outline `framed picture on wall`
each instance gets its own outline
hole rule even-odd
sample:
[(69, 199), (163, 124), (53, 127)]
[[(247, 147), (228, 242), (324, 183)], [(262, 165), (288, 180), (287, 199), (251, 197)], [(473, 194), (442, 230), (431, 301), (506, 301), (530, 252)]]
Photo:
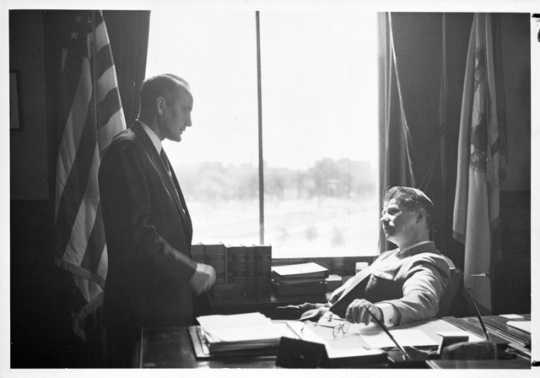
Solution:
[(21, 130), (20, 117), (19, 100), (18, 81), (17, 72), (10, 72), (10, 130)]

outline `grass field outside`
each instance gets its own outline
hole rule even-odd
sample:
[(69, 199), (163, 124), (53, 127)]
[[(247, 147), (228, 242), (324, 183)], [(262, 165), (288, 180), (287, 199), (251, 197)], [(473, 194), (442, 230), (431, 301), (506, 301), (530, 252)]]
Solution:
[[(328, 257), (373, 255), (377, 253), (378, 231), (379, 233), (377, 195), (372, 195), (353, 199), (325, 197), (307, 199), (267, 200), (265, 204), (265, 244), (271, 244), (273, 258), (290, 257)], [(188, 200), (188, 205), (193, 219), (194, 229), (193, 243), (222, 243), (228, 245), (253, 245), (259, 243), (259, 229), (258, 200), (193, 201)]]

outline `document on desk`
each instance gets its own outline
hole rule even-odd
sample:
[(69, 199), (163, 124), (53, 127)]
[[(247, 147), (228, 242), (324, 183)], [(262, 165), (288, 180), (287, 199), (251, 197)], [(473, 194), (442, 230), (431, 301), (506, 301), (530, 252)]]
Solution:
[(271, 320), (262, 314), (257, 312), (246, 313), (231, 315), (215, 315), (201, 316), (197, 317), (197, 320), (201, 326), (206, 332), (218, 336), (219, 334), (227, 329), (240, 327), (243, 328), (249, 328), (255, 326), (259, 326), (259, 327), (272, 324)]
[(384, 353), (381, 349), (375, 348), (371, 348), (359, 337), (353, 334), (343, 335), (338, 337), (334, 336), (332, 327), (309, 322), (304, 323), (297, 321), (288, 321), (287, 324), (302, 340), (319, 343), (324, 345), (329, 359), (343, 359), (359, 357), (365, 357), (383, 355)]
[(525, 332), (530, 333), (531, 331), (531, 321), (524, 320), (522, 321), (508, 321), (506, 324), (509, 326), (516, 328)]
[[(441, 339), (440, 333), (449, 333), (459, 335), (465, 335), (469, 336), (469, 341), (481, 341), (481, 338), (472, 333), (464, 331), (457, 327), (441, 319), (431, 321), (392, 328), (391, 327), (390, 331), (399, 344), (403, 346), (436, 346), (440, 343)], [(387, 348), (395, 346), (388, 336), (381, 330), (377, 328), (369, 326), (361, 326), (354, 332), (359, 335), (370, 348)]]
[(281, 337), (285, 336), (290, 337), (295, 337), (289, 328), (283, 323), (275, 323), (260, 313), (246, 313), (234, 315), (216, 315), (202, 316), (197, 318), (210, 353), (225, 352), (259, 349), (277, 346)]

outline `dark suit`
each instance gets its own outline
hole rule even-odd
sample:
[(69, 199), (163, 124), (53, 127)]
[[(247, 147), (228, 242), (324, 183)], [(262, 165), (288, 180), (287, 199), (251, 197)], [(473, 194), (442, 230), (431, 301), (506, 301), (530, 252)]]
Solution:
[(108, 334), (121, 332), (119, 338), (130, 338), (138, 328), (174, 325), (188, 325), (193, 323), (194, 315), (193, 294), (189, 281), (195, 270), (196, 263), (191, 259), (192, 224), (184, 199), (174, 173), (170, 176), (163, 161), (142, 126), (138, 123), (117, 135), (105, 152), (101, 165), (99, 175), (102, 208), (108, 252), (108, 270), (104, 298), (104, 318)]

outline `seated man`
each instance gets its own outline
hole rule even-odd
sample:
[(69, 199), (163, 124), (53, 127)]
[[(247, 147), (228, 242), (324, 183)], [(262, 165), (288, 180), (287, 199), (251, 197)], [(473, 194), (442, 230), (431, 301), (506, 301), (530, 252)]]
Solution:
[(450, 269), (454, 268), (452, 261), (441, 254), (430, 239), (432, 201), (420, 190), (408, 187), (392, 187), (385, 193), (381, 222), (387, 240), (395, 244), (397, 248), (383, 253), (367, 268), (358, 273), (333, 292), (328, 304), (305, 304), (304, 310), (311, 307), (310, 313), (304, 313), (304, 318), (314, 315), (320, 315), (329, 310), (352, 322), (369, 324), (373, 315), (389, 326), (393, 326), (427, 319), (437, 316), (439, 309), (439, 303), (448, 286), (450, 278)]

